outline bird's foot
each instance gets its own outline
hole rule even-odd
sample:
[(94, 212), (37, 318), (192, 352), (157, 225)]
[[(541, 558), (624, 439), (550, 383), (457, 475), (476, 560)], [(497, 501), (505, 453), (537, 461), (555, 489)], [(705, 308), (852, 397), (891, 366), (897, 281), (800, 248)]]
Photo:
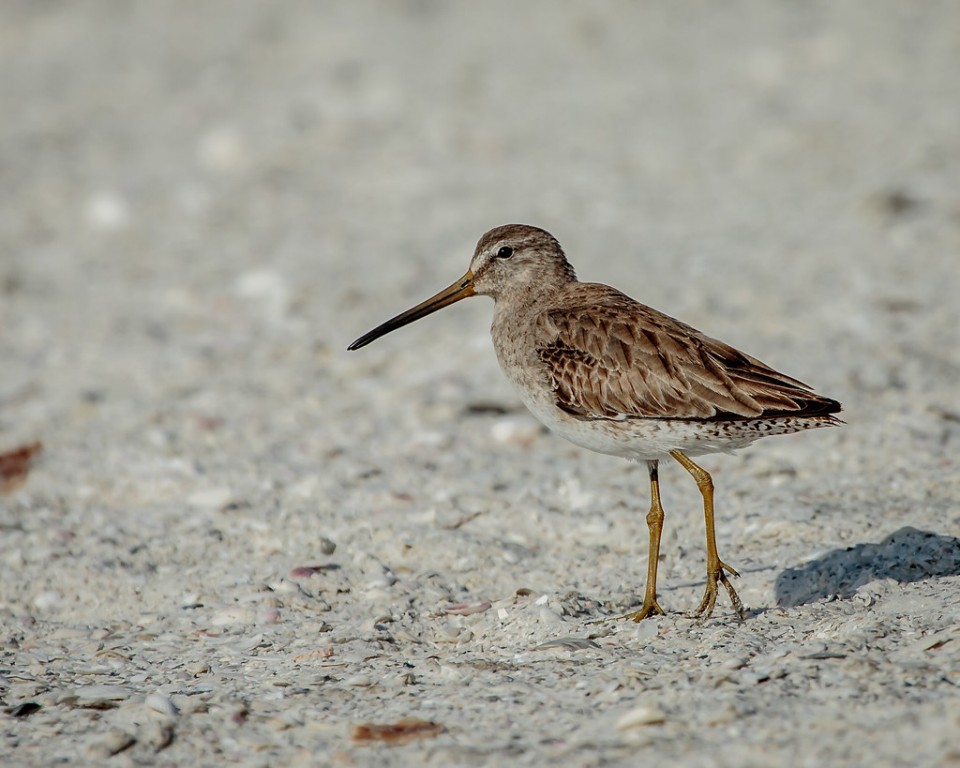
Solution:
[(650, 617), (660, 615), (665, 615), (664, 611), (659, 605), (655, 598), (647, 598), (639, 610), (628, 613), (620, 617), (622, 619), (627, 619), (638, 622)]
[(693, 612), (692, 616), (701, 620), (709, 618), (713, 612), (716, 602), (719, 589), (717, 584), (723, 584), (730, 598), (733, 607), (739, 618), (743, 621), (746, 611), (742, 602), (726, 574), (739, 578), (739, 573), (733, 568), (718, 560), (716, 564), (708, 567), (706, 587), (704, 595), (697, 609)]
[(650, 599), (645, 599), (641, 608), (635, 611), (620, 615), (610, 616), (588, 622), (590, 624), (602, 624), (610, 621), (631, 620), (635, 622), (639, 622), (646, 618), (666, 614), (659, 605), (655, 598)]

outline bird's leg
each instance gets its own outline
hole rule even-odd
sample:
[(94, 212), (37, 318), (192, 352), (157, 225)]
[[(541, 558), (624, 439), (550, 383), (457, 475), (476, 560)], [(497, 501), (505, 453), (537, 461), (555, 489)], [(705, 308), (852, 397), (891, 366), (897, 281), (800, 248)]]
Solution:
[(651, 507), (646, 517), (649, 533), (649, 553), (645, 594), (642, 608), (623, 617), (638, 622), (650, 616), (665, 614), (656, 599), (657, 570), (659, 558), (659, 551), (664, 515), (660, 499), (658, 473), (658, 461), (647, 461), (651, 487)]
[(714, 521), (713, 498), (714, 487), (711, 475), (694, 462), (678, 449), (670, 453), (694, 478), (703, 498), (706, 531), (707, 569), (706, 591), (700, 604), (694, 613), (701, 618), (708, 618), (714, 610), (718, 592), (718, 583), (722, 583), (730, 597), (734, 609), (742, 620), (745, 612), (743, 605), (733, 586), (727, 577), (727, 573), (736, 577), (740, 576), (734, 569), (721, 561), (717, 550)]

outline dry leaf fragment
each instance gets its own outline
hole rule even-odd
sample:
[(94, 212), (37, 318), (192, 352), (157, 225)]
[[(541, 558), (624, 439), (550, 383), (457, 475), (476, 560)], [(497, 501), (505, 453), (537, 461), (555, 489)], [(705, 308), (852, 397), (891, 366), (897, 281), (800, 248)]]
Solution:
[(308, 579), (312, 576), (333, 570), (338, 570), (340, 566), (336, 564), (331, 563), (329, 564), (307, 566), (300, 566), (293, 568), (290, 572), (289, 577), (294, 580)]
[(319, 648), (299, 654), (293, 657), (294, 662), (312, 661), (313, 660), (330, 658), (334, 656), (335, 652), (333, 647), (328, 646), (323, 648)]
[(415, 718), (404, 718), (392, 724), (378, 724), (368, 723), (360, 724), (354, 727), (353, 736), (354, 741), (362, 743), (368, 743), (377, 741), (395, 745), (405, 744), (415, 740), (433, 738), (444, 732), (445, 728), (441, 724)]
[(491, 603), (486, 601), (475, 603), (460, 603), (448, 605), (444, 609), (445, 613), (455, 615), (461, 615), (466, 616), (484, 612), (491, 608)]
[(11, 451), (0, 454), (0, 493), (7, 493), (13, 491), (24, 482), (29, 471), (33, 457), (43, 448), (40, 441), (25, 445)]

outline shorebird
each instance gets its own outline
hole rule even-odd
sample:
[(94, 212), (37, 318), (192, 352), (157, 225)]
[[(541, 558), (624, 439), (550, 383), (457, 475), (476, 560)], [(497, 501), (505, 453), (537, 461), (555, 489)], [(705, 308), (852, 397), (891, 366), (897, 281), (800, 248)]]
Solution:
[(644, 600), (640, 608), (623, 616), (637, 621), (664, 613), (657, 599), (657, 571), (664, 514), (660, 496), (658, 462), (672, 457), (694, 478), (702, 496), (706, 535), (706, 590), (694, 614), (704, 619), (712, 615), (721, 583), (741, 620), (746, 612), (728, 576), (740, 575), (718, 557), (714, 520), (714, 488), (711, 476), (690, 457), (739, 449), (762, 437), (842, 424), (834, 414), (842, 410), (839, 402), (816, 394), (810, 387), (746, 354), (636, 300), (607, 285), (579, 282), (557, 239), (540, 227), (512, 224), (494, 228), (480, 238), (465, 276), (434, 296), (378, 326), (352, 343), (348, 350), (356, 350), (390, 332), (469, 296), (490, 295), (495, 303), (491, 333), (499, 364), (528, 409), (546, 426), (568, 440), (590, 450), (647, 463), (651, 500), (648, 514), (649, 552)]

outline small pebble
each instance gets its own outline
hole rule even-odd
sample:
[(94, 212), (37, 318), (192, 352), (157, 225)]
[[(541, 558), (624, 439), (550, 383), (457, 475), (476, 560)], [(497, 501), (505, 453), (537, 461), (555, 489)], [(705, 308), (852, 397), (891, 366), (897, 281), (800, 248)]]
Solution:
[(113, 729), (89, 745), (88, 750), (89, 755), (96, 759), (101, 759), (108, 758), (120, 753), (132, 746), (137, 740), (131, 735), (118, 729)]
[(131, 693), (125, 688), (106, 684), (84, 686), (75, 690), (70, 696), (77, 705), (84, 708), (103, 709), (115, 707), (117, 703), (126, 700)]
[(709, 716), (706, 722), (709, 726), (713, 726), (725, 724), (733, 722), (738, 719), (738, 714), (735, 707), (731, 705), (725, 705), (717, 707), (711, 707)]
[(322, 536), (319, 542), (320, 552), (325, 555), (330, 555), (334, 553), (336, 549), (336, 543), (330, 539)]
[(626, 712), (617, 719), (615, 726), (618, 730), (627, 730), (635, 728), (664, 723), (666, 720), (666, 716), (659, 708), (654, 705), (648, 706), (640, 706)]
[(235, 502), (232, 491), (227, 487), (214, 487), (196, 491), (187, 497), (187, 503), (191, 506), (202, 509), (214, 509), (218, 510), (223, 509)]
[(525, 447), (532, 445), (541, 434), (541, 426), (531, 418), (504, 418), (496, 421), (491, 428), (491, 435), (495, 441), (504, 444)]
[(727, 659), (720, 664), (719, 667), (724, 670), (738, 670), (746, 666), (748, 662), (748, 660), (742, 657), (736, 656)]
[(764, 672), (752, 670), (747, 670), (738, 677), (738, 681), (742, 687), (754, 686), (769, 679), (769, 675)]
[(217, 611), (210, 619), (211, 626), (228, 626), (238, 624), (251, 623), (253, 613), (248, 609), (240, 606), (236, 606)]
[(447, 642), (456, 641), (459, 637), (462, 629), (460, 625), (448, 621), (436, 629), (436, 639), (441, 642)]
[(257, 618), (258, 623), (265, 624), (275, 624), (281, 622), (281, 615), (279, 609), (273, 607), (269, 607), (260, 611)]
[(396, 686), (405, 686), (414, 685), (416, 682), (416, 676), (411, 672), (405, 672), (397, 675), (392, 678), (392, 684)]
[(464, 680), (465, 676), (464, 672), (459, 665), (444, 664), (440, 664), (439, 667), (440, 674), (443, 679), (448, 682), (459, 682)]
[(138, 731), (139, 740), (146, 746), (156, 752), (161, 751), (170, 745), (173, 741), (175, 732), (172, 722), (154, 722), (156, 721), (143, 724)]
[(520, 561), (520, 555), (515, 549), (507, 547), (502, 550), (501, 553), (503, 559), (507, 564), (514, 565)]
[(172, 718), (179, 715), (179, 710), (171, 699), (161, 694), (154, 693), (146, 696), (144, 700), (144, 706), (153, 712)]
[(538, 618), (540, 622), (547, 625), (562, 625), (564, 621), (560, 614), (545, 606), (540, 606)]
[(659, 631), (659, 626), (656, 620), (647, 619), (635, 624), (635, 635), (638, 640), (647, 641), (655, 639), (658, 635)]
[(55, 606), (62, 602), (63, 598), (63, 594), (56, 590), (47, 590), (39, 593), (34, 599), (33, 603), (36, 608), (42, 610), (46, 610)]

